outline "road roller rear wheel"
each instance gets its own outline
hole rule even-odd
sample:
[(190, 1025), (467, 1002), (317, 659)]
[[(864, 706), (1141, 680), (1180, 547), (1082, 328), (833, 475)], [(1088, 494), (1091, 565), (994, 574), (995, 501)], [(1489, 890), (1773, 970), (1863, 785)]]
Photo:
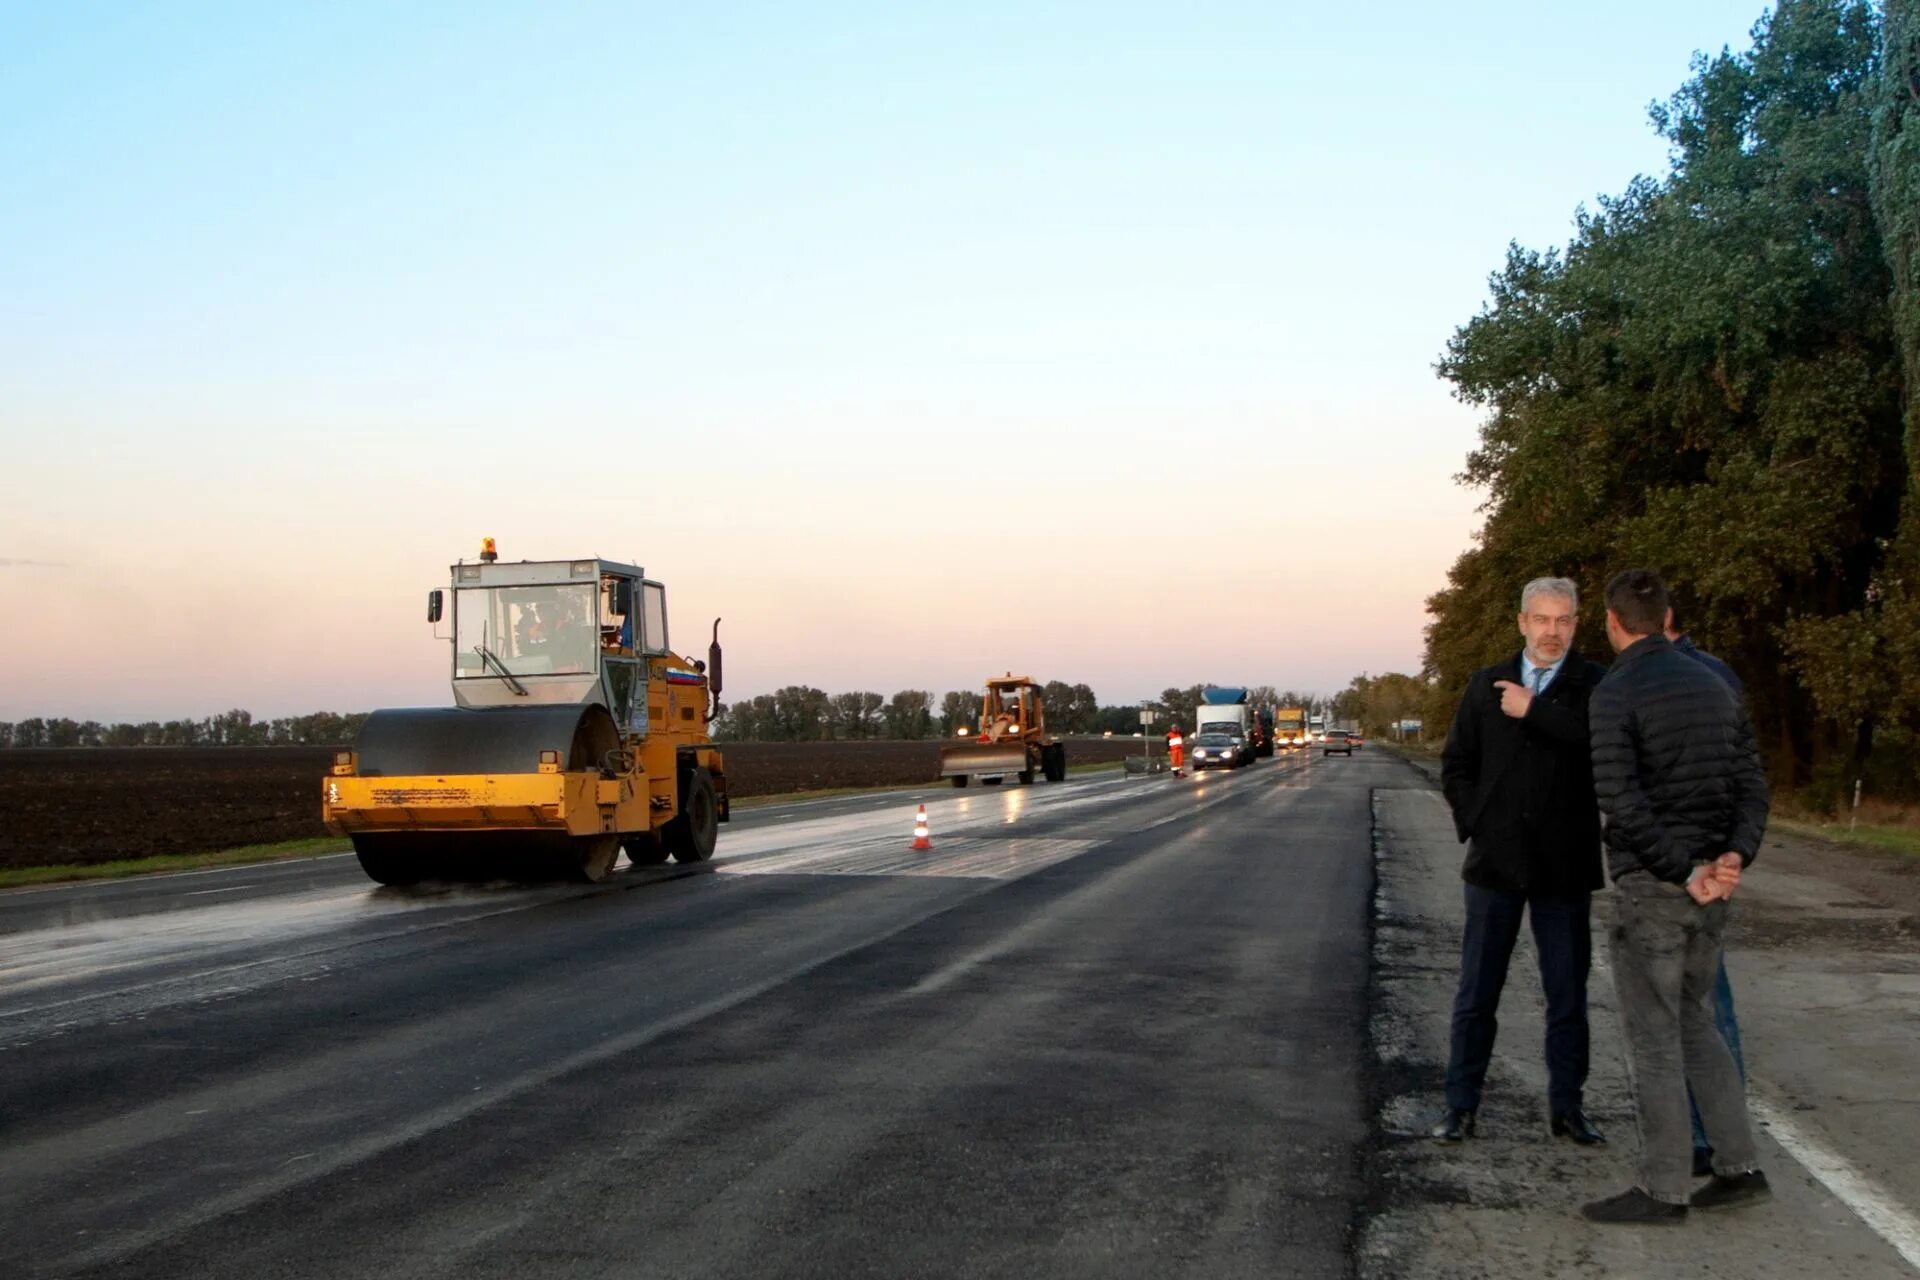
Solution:
[(622, 842), (630, 862), (636, 867), (659, 865), (667, 861), (668, 853), (657, 832), (651, 831), (641, 833), (632, 833), (622, 836)]
[(399, 848), (389, 839), (383, 840), (379, 835), (354, 835), (352, 839), (357, 859), (368, 877), (383, 885), (414, 885), (424, 878), (427, 869), (422, 859)]
[(662, 828), (664, 843), (676, 862), (683, 863), (701, 862), (711, 857), (717, 841), (718, 801), (708, 770), (697, 768), (691, 771), (681, 802), (681, 813)]

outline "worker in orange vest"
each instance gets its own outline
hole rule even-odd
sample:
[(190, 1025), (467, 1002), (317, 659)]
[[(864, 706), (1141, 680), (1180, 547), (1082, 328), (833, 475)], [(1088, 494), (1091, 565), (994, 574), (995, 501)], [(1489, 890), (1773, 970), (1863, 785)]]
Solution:
[(1167, 735), (1167, 743), (1174, 777), (1183, 777), (1184, 749), (1184, 739), (1177, 724), (1171, 727)]

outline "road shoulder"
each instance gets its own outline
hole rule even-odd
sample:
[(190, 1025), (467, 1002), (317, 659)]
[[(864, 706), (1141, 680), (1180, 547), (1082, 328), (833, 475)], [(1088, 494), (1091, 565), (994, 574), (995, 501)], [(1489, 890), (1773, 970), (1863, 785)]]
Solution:
[[(1920, 1106), (1912, 1081), (1914, 1010), (1920, 999), (1913, 958), (1886, 949), (1912, 919), (1883, 897), (1868, 897), (1856, 871), (1837, 872), (1804, 842), (1782, 841), (1755, 873), (1729, 955), (1754, 1084), (1750, 1096), (1776, 1198), (1763, 1208), (1690, 1221), (1679, 1229), (1599, 1228), (1577, 1217), (1579, 1204), (1631, 1185), (1638, 1146), (1611, 973), (1605, 961), (1606, 893), (1595, 897), (1596, 964), (1589, 994), (1594, 1037), (1587, 1111), (1612, 1141), (1598, 1152), (1552, 1141), (1547, 1133), (1540, 988), (1530, 939), (1523, 933), (1502, 1005), (1502, 1025), (1477, 1141), (1449, 1147), (1424, 1138), (1439, 1109), (1462, 916), (1458, 846), (1443, 802), (1425, 770), (1410, 769), (1404, 787), (1382, 787), (1374, 796), (1377, 878), (1371, 1032), (1376, 1064), (1376, 1139), (1369, 1171), (1370, 1205), (1359, 1238), (1357, 1273), (1363, 1277), (1727, 1275), (1746, 1278), (1911, 1276), (1901, 1233), (1914, 1217), (1911, 1187), (1899, 1179), (1920, 1131)], [(1842, 1001), (1844, 1044), (1820, 1029), (1835, 998)], [(1851, 1184), (1820, 1158), (1824, 1152), (1855, 1175)], [(1859, 1017), (1844, 1012), (1849, 1000), (1865, 1005)]]

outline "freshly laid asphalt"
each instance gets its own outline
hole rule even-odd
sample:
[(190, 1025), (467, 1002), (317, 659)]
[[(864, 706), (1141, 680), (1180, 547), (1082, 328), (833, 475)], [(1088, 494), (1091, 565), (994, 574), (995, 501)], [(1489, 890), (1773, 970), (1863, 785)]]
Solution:
[(623, 872), (603, 886), (375, 889), (348, 857), (0, 897), (0, 1274), (138, 1276), (1347, 1276), (1369, 1126), (1367, 1024), (1371, 787), (1405, 784), (1401, 763), (1366, 750), (1352, 758), (1279, 760), (1194, 780), (1100, 777), (1041, 787), (929, 792), (935, 852), (908, 853), (913, 794), (743, 811), (708, 867)]

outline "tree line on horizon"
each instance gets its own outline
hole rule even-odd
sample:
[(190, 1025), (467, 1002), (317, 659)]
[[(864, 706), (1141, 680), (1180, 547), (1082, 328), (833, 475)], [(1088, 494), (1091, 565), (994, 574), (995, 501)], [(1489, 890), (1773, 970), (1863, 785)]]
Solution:
[(345, 745), (352, 740), (369, 713), (318, 712), (300, 716), (258, 719), (244, 709), (235, 709), (205, 718), (103, 724), (94, 720), (77, 721), (70, 718), (31, 718), (15, 722), (0, 721), (0, 748), (29, 748), (209, 746)]
[(1775, 786), (1804, 788), (1814, 804), (1830, 804), (1859, 778), (1883, 796), (1920, 793), (1920, 431), (1920, 0), (1782, 0), (1755, 24), (1751, 49), (1695, 59), (1689, 79), (1650, 118), (1669, 145), (1669, 169), (1579, 212), (1570, 243), (1542, 252), (1511, 245), (1482, 311), (1454, 332), (1437, 367), (1462, 401), (1487, 413), (1460, 481), (1485, 493), (1484, 525), (1429, 603), (1424, 669), (1427, 722), (1445, 725), (1472, 671), (1515, 652), (1519, 587), (1538, 575), (1569, 576), (1582, 590), (1580, 649), (1607, 662), (1602, 588), (1621, 568), (1655, 568), (1673, 588), (1677, 624), (1741, 675)]
[[(887, 698), (875, 692), (830, 693), (810, 686), (794, 685), (728, 705), (714, 726), (716, 740), (791, 742), (820, 740), (915, 739), (955, 736), (961, 727), (977, 728), (983, 693), (979, 690), (948, 691), (937, 699), (926, 690), (902, 690)], [(1067, 734), (1131, 734), (1141, 730), (1140, 712), (1145, 709), (1156, 712), (1155, 733), (1177, 724), (1191, 728), (1206, 685), (1164, 689), (1158, 700), (1122, 706), (1101, 704), (1089, 685), (1055, 680), (1042, 684), (1041, 695), (1049, 731)], [(1310, 695), (1278, 691), (1267, 685), (1249, 689), (1249, 702), (1255, 705), (1298, 705), (1321, 709), (1327, 700)]]
[[(982, 698), (980, 690), (948, 691), (936, 702), (928, 690), (902, 690), (888, 698), (867, 690), (832, 694), (810, 686), (796, 685), (724, 706), (712, 730), (719, 741), (913, 740), (954, 736), (961, 726), (976, 727)], [(17, 748), (341, 746), (350, 744), (369, 713), (318, 712), (299, 716), (258, 719), (242, 708), (198, 719), (107, 723), (63, 717), (0, 721), (0, 749)], [(1154, 733), (1178, 724), (1191, 728), (1206, 684), (1165, 690), (1158, 700), (1124, 706), (1101, 706), (1089, 685), (1050, 681), (1041, 686), (1050, 731), (1071, 734), (1129, 734), (1141, 730), (1139, 714), (1144, 708), (1156, 712)], [(1258, 706), (1300, 706), (1314, 712), (1329, 710), (1333, 703), (1318, 696), (1257, 686), (1249, 691), (1249, 702)]]

